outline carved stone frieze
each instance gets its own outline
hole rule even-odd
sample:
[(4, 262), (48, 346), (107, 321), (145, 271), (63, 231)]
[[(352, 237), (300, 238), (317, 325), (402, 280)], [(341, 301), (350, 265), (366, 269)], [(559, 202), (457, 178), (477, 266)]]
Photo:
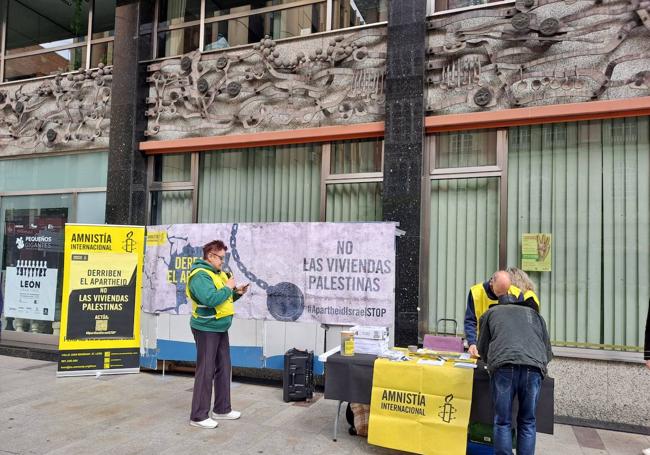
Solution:
[(231, 134), (369, 122), (383, 120), (385, 95), (384, 90), (386, 66), (386, 26), (364, 29), (359, 31), (303, 38), (279, 44), (267, 36), (251, 47), (208, 54), (193, 52), (180, 58), (169, 59), (149, 66), (148, 128), (145, 134), (153, 139), (162, 139)]
[(0, 156), (8, 156), (44, 153), (51, 151), (74, 150), (89, 148), (107, 147), (109, 134), (112, 67), (102, 65), (98, 69), (56, 76), (48, 79), (6, 85), (0, 88)]
[(579, 102), (602, 99), (616, 99), (650, 95), (650, 0), (518, 0), (511, 5), (430, 17), (428, 21), (427, 110), (430, 114), (439, 114)]

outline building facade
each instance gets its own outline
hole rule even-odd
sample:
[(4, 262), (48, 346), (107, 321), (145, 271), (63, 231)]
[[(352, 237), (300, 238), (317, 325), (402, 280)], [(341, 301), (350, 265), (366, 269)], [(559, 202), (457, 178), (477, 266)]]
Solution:
[[(11, 277), (23, 264), (15, 260), (19, 234), (32, 239), (33, 258), (56, 270), (58, 240), (65, 222), (139, 224), (305, 221), (397, 221), (404, 234), (397, 239), (396, 317), (393, 335), (396, 345), (414, 344), (446, 317), (462, 322), (468, 288), (501, 267), (522, 266), (522, 235), (542, 234), (551, 239), (550, 271), (531, 272), (557, 355), (550, 369), (556, 380), (556, 413), (559, 420), (650, 432), (649, 397), (650, 376), (641, 365), (641, 348), (650, 287), (650, 2), (634, 0), (616, 2), (536, 0), (487, 2), (468, 0), (301, 0), (259, 1), (169, 0), (132, 1), (84, 0), (38, 1), (2, 0), (0, 164), (0, 204), (4, 306), (2, 343), (56, 345), (61, 292), (59, 275), (53, 306), (45, 316), (16, 313)], [(231, 334), (236, 366), (280, 369), (282, 352), (295, 345), (321, 352), (335, 345), (337, 328), (305, 324), (237, 320)], [(160, 360), (190, 360), (194, 351), (186, 315), (143, 315), (143, 365), (152, 367)]]

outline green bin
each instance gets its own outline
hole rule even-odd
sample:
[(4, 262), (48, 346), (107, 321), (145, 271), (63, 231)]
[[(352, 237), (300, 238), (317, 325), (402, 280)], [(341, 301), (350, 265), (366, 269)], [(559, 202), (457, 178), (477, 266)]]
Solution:
[[(493, 425), (475, 422), (470, 422), (468, 429), (469, 435), (469, 440), (476, 443), (482, 444), (493, 445)], [(513, 449), (517, 448), (516, 447), (516, 432), (514, 428), (512, 430)]]

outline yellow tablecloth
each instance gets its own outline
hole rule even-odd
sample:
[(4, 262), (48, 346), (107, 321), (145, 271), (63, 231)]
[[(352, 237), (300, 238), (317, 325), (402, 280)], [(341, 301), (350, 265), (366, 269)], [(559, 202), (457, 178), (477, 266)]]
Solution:
[(427, 365), (414, 360), (403, 362), (395, 362), (384, 359), (377, 359), (374, 365), (373, 383), (368, 438), (368, 443), (389, 448), (427, 455), (466, 455), (467, 431), (471, 406), (473, 378), (474, 369), (454, 367), (452, 362), (446, 362), (443, 366)]

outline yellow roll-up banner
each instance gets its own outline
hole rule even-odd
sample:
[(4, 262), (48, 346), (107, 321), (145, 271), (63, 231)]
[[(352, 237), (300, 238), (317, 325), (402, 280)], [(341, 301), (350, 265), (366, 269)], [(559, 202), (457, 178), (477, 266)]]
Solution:
[(474, 369), (454, 368), (451, 361), (443, 365), (430, 365), (415, 360), (406, 362), (393, 362), (386, 359), (377, 359), (374, 365), (373, 382), (369, 423), (368, 442), (375, 445), (414, 453), (430, 455), (466, 455), (467, 431), (471, 406), (473, 378)]
[(144, 247), (144, 226), (122, 226), (66, 224), (65, 231), (64, 266), (60, 338), (59, 342), (60, 358), (57, 376), (92, 374), (99, 372), (137, 372), (139, 367), (141, 290)]

